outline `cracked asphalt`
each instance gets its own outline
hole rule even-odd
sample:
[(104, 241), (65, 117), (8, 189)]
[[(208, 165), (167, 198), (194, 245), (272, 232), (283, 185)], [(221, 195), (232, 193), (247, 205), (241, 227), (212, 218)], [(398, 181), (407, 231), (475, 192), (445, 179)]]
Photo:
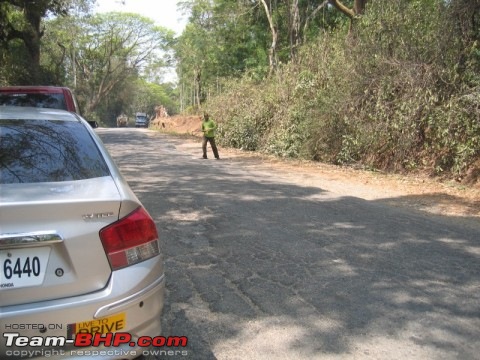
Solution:
[(123, 128), (97, 130), (130, 185), (157, 223), (165, 256), (167, 294), (163, 320), (164, 336), (188, 336), (188, 346), (179, 353), (158, 358), (167, 359), (477, 359), (480, 349), (480, 244), (478, 228), (463, 226), (453, 218), (429, 215), (389, 205), (383, 201), (369, 200), (329, 191), (290, 173), (272, 170), (248, 158), (226, 158), (219, 161), (201, 159), (201, 148), (184, 147), (184, 139), (148, 130)]

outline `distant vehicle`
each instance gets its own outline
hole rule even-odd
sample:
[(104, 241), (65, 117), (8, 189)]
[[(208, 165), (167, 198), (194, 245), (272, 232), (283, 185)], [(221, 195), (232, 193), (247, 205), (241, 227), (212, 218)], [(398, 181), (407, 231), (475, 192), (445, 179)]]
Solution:
[(137, 112), (135, 116), (135, 127), (143, 127), (148, 128), (149, 124), (149, 121), (146, 113)]
[[(76, 98), (71, 89), (67, 87), (53, 86), (7, 86), (5, 87), (0, 87), (0, 106), (15, 106), (30, 107), (49, 108), (65, 110), (80, 114), (79, 107)], [(95, 121), (87, 121), (94, 128), (98, 127), (98, 123)]]
[[(156, 225), (119, 171), (99, 137), (78, 114), (63, 110), (13, 106), (0, 107), (0, 332), (0, 359), (50, 358), (55, 359), (98, 359), (93, 353), (100, 353), (98, 360), (129, 359), (140, 356), (145, 349), (137, 340), (142, 337), (161, 336), (161, 316), (164, 303), (165, 281), (163, 263)], [(127, 342), (121, 342), (119, 347), (103, 348), (90, 343), (75, 347), (74, 340), (90, 334), (101, 335), (104, 342), (109, 333), (120, 333), (132, 338)], [(51, 347), (52, 343), (37, 340), (54, 338), (59, 347)], [(74, 350), (81, 350), (85, 358), (80, 354), (68, 356)]]
[(117, 120), (117, 127), (127, 127), (128, 125), (128, 119), (127, 115), (123, 114), (122, 114), (118, 116), (116, 122)]

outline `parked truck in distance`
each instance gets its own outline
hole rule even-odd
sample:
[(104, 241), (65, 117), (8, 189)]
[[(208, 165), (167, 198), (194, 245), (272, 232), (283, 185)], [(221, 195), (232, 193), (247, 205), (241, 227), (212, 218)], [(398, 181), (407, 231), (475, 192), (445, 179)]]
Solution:
[(127, 115), (123, 114), (122, 114), (118, 116), (116, 120), (117, 124), (117, 127), (128, 127), (128, 119)]

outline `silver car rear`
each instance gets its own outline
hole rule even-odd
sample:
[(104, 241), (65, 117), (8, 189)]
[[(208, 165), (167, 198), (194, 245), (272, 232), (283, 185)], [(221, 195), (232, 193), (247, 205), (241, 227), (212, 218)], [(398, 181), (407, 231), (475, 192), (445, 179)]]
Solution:
[[(121, 332), (132, 336), (132, 344), (124, 344), (125, 351), (120, 351), (121, 345), (97, 358), (120, 359), (133, 358), (141, 353), (140, 348), (132, 345), (139, 336), (157, 336), (161, 334), (160, 317), (163, 306), (164, 288), (163, 262), (160, 255), (157, 230), (153, 221), (121, 175), (97, 136), (84, 120), (77, 115), (65, 111), (44, 109), (1, 107), (0, 112), (0, 328), (3, 335), (0, 345), (0, 357), (19, 358), (24, 357), (83, 358), (89, 346), (81, 347), (82, 353), (69, 341), (61, 346), (37, 346), (28, 339), (26, 347), (17, 339), (54, 336), (74, 340), (80, 332), (101, 334)], [(98, 355), (98, 346), (93, 348)]]

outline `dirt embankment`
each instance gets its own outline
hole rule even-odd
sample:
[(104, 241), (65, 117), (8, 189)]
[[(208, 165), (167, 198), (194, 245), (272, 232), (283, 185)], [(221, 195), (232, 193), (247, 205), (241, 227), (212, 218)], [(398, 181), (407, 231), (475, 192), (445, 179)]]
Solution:
[[(221, 156), (227, 158), (251, 158), (255, 160), (252, 164), (275, 167), (293, 175), (322, 179), (321, 186), (328, 190), (339, 192), (370, 200), (396, 198), (395, 204), (430, 213), (465, 218), (475, 221), (480, 219), (480, 183), (466, 185), (453, 180), (445, 182), (420, 174), (411, 175), (407, 176), (360, 170), (308, 161), (290, 160), (281, 159), (266, 155), (232, 149), (220, 148)], [(152, 128), (166, 133), (201, 137), (201, 116), (167, 116), (157, 118), (150, 123)], [(194, 138), (185, 141), (185, 147), (195, 151), (198, 147)]]
[(151, 126), (155, 129), (169, 133), (180, 134), (186, 134), (196, 136), (202, 136), (201, 127), (201, 116), (191, 115), (193, 116), (183, 116), (161, 117), (156, 118), (152, 121)]

